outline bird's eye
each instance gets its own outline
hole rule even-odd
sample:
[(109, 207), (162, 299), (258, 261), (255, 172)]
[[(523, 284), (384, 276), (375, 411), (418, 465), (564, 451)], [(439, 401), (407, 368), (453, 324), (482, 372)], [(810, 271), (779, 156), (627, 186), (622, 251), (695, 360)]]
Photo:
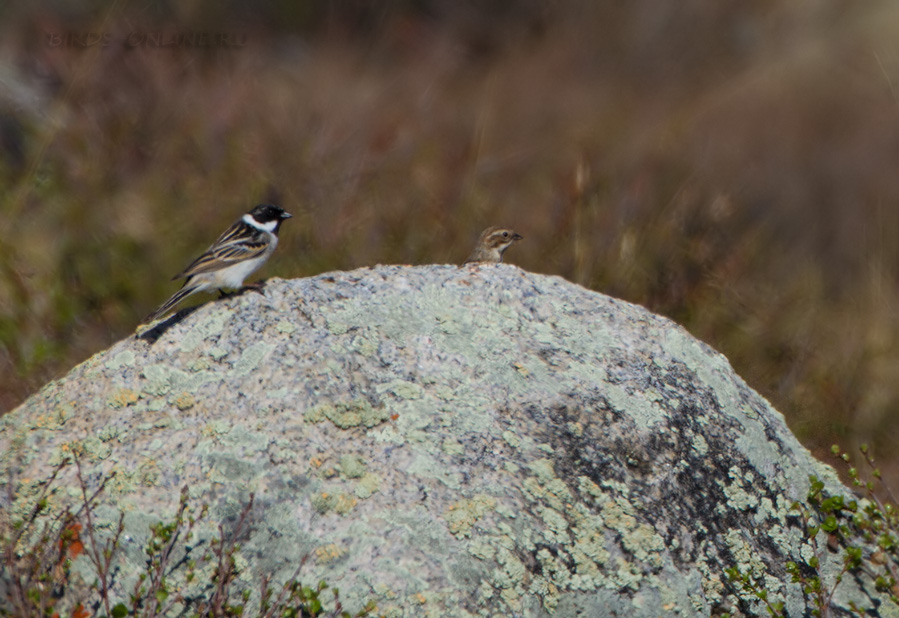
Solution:
[(507, 231), (504, 231), (502, 234), (503, 237), (506, 238), (510, 235), (509, 234)]

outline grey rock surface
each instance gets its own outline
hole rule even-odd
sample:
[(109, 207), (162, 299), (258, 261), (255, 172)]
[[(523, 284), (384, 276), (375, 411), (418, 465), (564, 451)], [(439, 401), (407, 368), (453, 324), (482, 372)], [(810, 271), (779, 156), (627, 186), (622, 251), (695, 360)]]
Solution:
[[(765, 577), (772, 596), (784, 599), (791, 616), (809, 615), (803, 596), (783, 567), (807, 552), (789, 505), (804, 498), (811, 473), (844, 492), (831, 469), (815, 460), (787, 429), (782, 416), (735, 375), (727, 360), (667, 319), (560, 279), (525, 272), (512, 265), (485, 266), (384, 266), (293, 281), (270, 280), (265, 291), (207, 303), (194, 312), (184, 312), (142, 338), (129, 338), (92, 357), (0, 420), (0, 464), (17, 479), (15, 510), (24, 508), (55, 463), (78, 451), (91, 480), (116, 470), (98, 514), (107, 526), (124, 509), (127, 552), (119, 589), (138, 570), (149, 523), (172, 515), (184, 484), (195, 499), (210, 504), (210, 521), (232, 521), (252, 491), (256, 496), (251, 535), (243, 542), (244, 578), (249, 582), (264, 572), (287, 578), (303, 556), (310, 556), (302, 579), (336, 584), (350, 610), (374, 597), (383, 616), (469, 617), (474, 616), (708, 616), (720, 611), (767, 613), (750, 599), (736, 604), (725, 583), (724, 569), (735, 565)], [(873, 605), (870, 595), (848, 578), (837, 590), (837, 605)], [(839, 555), (826, 555), (825, 577), (839, 567)], [(73, 499), (71, 486), (53, 493), (58, 503)]]

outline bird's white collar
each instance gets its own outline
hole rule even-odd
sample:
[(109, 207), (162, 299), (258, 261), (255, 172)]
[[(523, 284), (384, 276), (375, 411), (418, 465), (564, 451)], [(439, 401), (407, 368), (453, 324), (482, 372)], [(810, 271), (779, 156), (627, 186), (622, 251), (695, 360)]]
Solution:
[(277, 219), (266, 223), (261, 223), (254, 218), (251, 214), (247, 213), (242, 218), (245, 223), (256, 229), (270, 233), (274, 232), (275, 228), (277, 227), (278, 221)]

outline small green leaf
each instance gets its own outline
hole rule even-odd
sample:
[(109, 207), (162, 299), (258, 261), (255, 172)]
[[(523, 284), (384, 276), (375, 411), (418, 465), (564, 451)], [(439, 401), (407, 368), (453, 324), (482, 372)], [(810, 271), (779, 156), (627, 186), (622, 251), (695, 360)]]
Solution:
[(127, 606), (123, 603), (119, 603), (112, 608), (111, 611), (112, 618), (124, 618), (128, 615), (128, 611)]

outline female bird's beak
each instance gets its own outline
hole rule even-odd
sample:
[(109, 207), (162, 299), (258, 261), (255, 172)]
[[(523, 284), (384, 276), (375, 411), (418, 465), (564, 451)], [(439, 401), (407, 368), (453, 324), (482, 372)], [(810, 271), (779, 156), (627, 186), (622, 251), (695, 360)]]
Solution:
[(515, 241), (523, 239), (524, 237), (518, 233), (514, 233), (512, 239)]

